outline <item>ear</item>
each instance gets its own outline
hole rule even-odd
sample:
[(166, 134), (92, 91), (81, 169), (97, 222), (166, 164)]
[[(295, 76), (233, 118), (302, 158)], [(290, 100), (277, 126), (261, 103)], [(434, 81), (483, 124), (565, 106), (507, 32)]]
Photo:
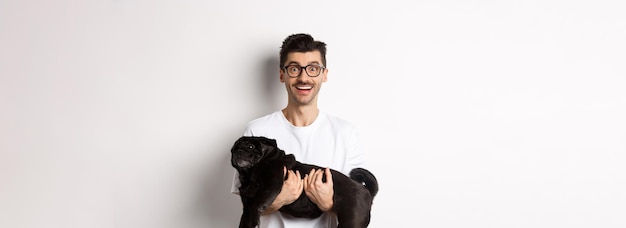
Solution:
[(322, 71), (322, 75), (323, 79), (322, 77), (322, 82), (326, 82), (327, 81), (327, 77), (328, 69), (326, 68), (325, 67), (323, 73)]
[(285, 78), (283, 77), (285, 77), (284, 72), (282, 69), (279, 69), (279, 73), (280, 77), (279, 79), (281, 83), (284, 83), (285, 82)]
[(277, 148), (277, 144), (275, 139), (264, 138), (266, 139), (262, 140), (261, 147), (261, 151), (265, 154), (274, 150)]

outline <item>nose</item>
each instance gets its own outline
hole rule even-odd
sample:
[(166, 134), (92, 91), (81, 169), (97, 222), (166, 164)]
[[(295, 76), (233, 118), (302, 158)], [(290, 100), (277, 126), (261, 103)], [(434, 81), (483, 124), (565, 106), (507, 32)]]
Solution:
[(309, 84), (311, 82), (312, 78), (309, 76), (298, 76), (296, 79), (297, 84)]

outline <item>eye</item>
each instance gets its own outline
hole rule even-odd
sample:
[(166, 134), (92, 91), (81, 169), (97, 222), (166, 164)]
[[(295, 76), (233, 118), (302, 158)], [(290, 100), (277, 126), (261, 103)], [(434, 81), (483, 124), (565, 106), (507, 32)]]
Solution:
[(315, 72), (319, 71), (320, 67), (315, 65), (310, 65), (312, 66), (308, 66), (307, 69), (309, 72)]
[(288, 71), (293, 72), (299, 72), (300, 70), (299, 66), (295, 66), (291, 65), (293, 66), (288, 66), (287, 69)]
[(253, 148), (254, 150), (255, 146), (251, 144), (247, 147), (252, 150)]

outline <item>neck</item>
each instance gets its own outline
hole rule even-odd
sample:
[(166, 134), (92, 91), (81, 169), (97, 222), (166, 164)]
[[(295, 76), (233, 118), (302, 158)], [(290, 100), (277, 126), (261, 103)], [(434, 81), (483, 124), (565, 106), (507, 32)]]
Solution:
[(293, 125), (299, 127), (307, 126), (313, 123), (316, 119), (319, 114), (319, 109), (315, 106), (298, 106), (300, 107), (287, 106), (282, 112), (286, 119)]

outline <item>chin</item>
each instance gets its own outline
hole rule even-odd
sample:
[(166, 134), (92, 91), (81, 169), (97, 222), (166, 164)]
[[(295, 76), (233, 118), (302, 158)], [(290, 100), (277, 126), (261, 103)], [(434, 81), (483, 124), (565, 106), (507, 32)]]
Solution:
[(293, 101), (294, 104), (303, 105), (309, 105), (314, 103), (314, 97), (306, 96), (302, 96), (294, 95), (296, 96), (292, 96), (291, 101)]

